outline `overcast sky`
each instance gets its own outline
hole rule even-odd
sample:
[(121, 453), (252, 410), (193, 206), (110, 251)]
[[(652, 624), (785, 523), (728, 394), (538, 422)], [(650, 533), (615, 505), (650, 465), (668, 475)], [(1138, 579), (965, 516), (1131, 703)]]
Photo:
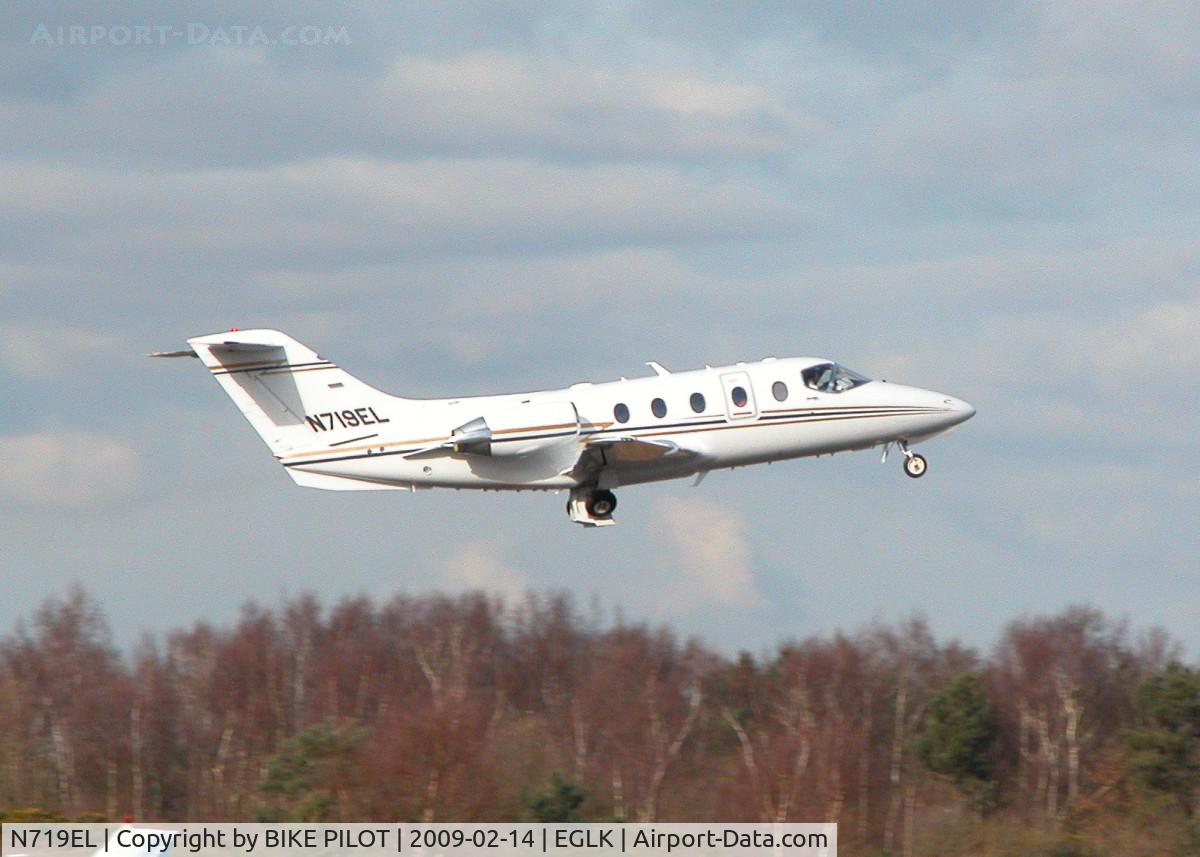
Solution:
[[(1193, 2), (906, 3), (459, 3), (413, 9), (139, 3), (108, 13), (90, 3), (5, 5), (0, 82), (0, 633), (76, 580), (98, 597), (122, 642), (202, 618), (229, 622), (243, 603), (314, 591), (328, 603), (346, 595), (485, 588), (509, 594), (552, 589), (697, 635), (720, 648), (761, 650), (780, 639), (924, 613), (938, 633), (988, 647), (1008, 620), (1081, 602), (1171, 632), (1200, 653), (1200, 206), (1200, 6)], [(147, 361), (142, 353), (230, 327), (278, 326), (380, 388), (411, 396), (503, 392), (644, 373), (647, 359), (678, 369), (771, 355), (826, 354), (865, 374), (951, 392), (978, 406), (976, 419), (924, 448), (931, 470), (919, 483), (870, 452), (717, 473), (696, 490), (681, 482), (624, 489), (617, 527), (589, 531), (569, 523), (555, 495), (335, 493), (296, 488), (210, 377), (193, 361)], [(151, 44), (118, 44), (133, 26), (151, 27)], [(330, 45), (271, 44), (317, 33), (333, 32)]]

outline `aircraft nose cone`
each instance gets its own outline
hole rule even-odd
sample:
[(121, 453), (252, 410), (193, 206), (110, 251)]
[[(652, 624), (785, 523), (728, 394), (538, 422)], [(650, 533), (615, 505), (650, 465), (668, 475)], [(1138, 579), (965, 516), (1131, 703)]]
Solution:
[(966, 401), (951, 397), (947, 397), (946, 402), (950, 408), (954, 417), (954, 424), (958, 424), (966, 421), (973, 417), (976, 413), (975, 407)]

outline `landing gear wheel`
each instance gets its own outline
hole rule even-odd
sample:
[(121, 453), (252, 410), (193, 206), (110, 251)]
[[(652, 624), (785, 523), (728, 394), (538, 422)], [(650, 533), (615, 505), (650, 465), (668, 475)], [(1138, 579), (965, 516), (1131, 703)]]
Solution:
[(925, 458), (919, 454), (913, 453), (906, 457), (903, 465), (905, 474), (912, 478), (919, 478), (924, 475), (927, 469), (927, 463)]
[(617, 505), (617, 498), (611, 491), (605, 490), (597, 490), (593, 494), (587, 504), (588, 511), (594, 516), (598, 518), (607, 518), (611, 516)]

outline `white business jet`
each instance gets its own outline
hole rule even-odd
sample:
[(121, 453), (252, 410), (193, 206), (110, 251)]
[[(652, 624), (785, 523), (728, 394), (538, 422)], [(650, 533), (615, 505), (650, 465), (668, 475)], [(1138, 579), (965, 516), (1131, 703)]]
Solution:
[(939, 392), (869, 379), (827, 359), (777, 358), (673, 373), (651, 361), (654, 375), (601, 383), (579, 383), (563, 389), (511, 394), (437, 399), (402, 398), (377, 391), (279, 330), (235, 330), (188, 339), (188, 350), (152, 353), (154, 357), (199, 357), (240, 409), (294, 481), (303, 486), (334, 490), (451, 488), (493, 490), (569, 490), (568, 517), (585, 526), (612, 525), (618, 486), (695, 476), (697, 485), (709, 470), (882, 446), (884, 461), (893, 445), (901, 451), (906, 475), (923, 477), (928, 463), (910, 447), (970, 419), (976, 411), (969, 403)]

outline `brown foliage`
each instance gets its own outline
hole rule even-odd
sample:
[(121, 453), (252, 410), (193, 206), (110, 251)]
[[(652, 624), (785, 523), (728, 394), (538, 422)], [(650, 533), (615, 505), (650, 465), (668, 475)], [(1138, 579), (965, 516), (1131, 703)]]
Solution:
[(88, 812), (145, 819), (246, 819), (264, 811), (266, 775), (286, 746), (293, 762), (298, 734), (358, 735), (335, 761), (320, 762), (322, 811), (339, 820), (478, 820), (527, 818), (530, 801), (552, 782), (571, 782), (588, 796), (578, 812), (591, 819), (772, 821), (837, 820), (844, 848), (906, 854), (936, 851), (928, 831), (941, 828), (970, 840), (999, 829), (994, 818), (980, 827), (952, 789), (924, 772), (911, 750), (931, 697), (965, 671), (981, 670), (1001, 722), (1001, 798), (1011, 816), (1034, 820), (1047, 837), (1077, 833), (1075, 826), (1130, 800), (1118, 738), (1133, 716), (1132, 690), (1176, 651), (1161, 634), (1133, 642), (1125, 626), (1083, 607), (1011, 624), (988, 662), (956, 643), (938, 644), (923, 621), (785, 643), (771, 656), (729, 658), (663, 630), (586, 618), (562, 595), (508, 605), (483, 595), (399, 597), (379, 606), (361, 597), (326, 609), (309, 596), (271, 610), (248, 606), (233, 627), (196, 626), (140, 645), (127, 661), (114, 650), (99, 610), (76, 589), (39, 609), (29, 624), (0, 642), (0, 806), (40, 806), (73, 818)]

